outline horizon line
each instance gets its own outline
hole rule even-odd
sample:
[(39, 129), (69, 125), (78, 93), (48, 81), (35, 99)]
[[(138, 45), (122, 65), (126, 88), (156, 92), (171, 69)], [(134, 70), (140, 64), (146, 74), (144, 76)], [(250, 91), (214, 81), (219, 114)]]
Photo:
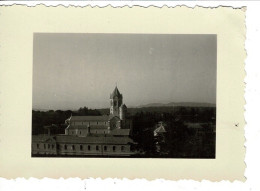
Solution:
[[(177, 103), (196, 104), (208, 104), (216, 106), (216, 103), (204, 102), (172, 102), (164, 103), (160, 103), (156, 102), (158, 103), (151, 103), (135, 106), (130, 106), (128, 107), (127, 105), (127, 108), (134, 108), (151, 107), (175, 107), (173, 106), (167, 106), (167, 104), (174, 103), (179, 104)], [(106, 107), (96, 108), (84, 106), (80, 106), (79, 108), (70, 108), (58, 109), (54, 109), (38, 108), (32, 108), (32, 110), (46, 110), (44, 111), (55, 110), (53, 111), (62, 110), (60, 111), (68, 110), (75, 111), (85, 107), (89, 109), (95, 110), (102, 109), (108, 109), (111, 107)], [(149, 106), (147, 105), (152, 105), (154, 104), (160, 104), (163, 106)]]

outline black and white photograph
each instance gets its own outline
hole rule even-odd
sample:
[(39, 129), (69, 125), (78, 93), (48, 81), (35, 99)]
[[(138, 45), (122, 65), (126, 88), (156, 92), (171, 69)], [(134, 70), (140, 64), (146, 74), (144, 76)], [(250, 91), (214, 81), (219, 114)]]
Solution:
[(216, 159), (216, 103), (217, 71), (217, 34), (147, 34), (101, 33), (34, 33), (33, 40), (32, 130), (31, 157), (55, 157), (134, 158), (180, 158)]

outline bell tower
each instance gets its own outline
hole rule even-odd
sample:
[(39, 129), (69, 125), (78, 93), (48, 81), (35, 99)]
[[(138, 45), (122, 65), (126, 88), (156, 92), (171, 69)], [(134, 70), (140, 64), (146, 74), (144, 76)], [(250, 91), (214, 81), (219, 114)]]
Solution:
[(122, 93), (121, 95), (117, 87), (118, 86), (116, 86), (112, 94), (110, 94), (110, 114), (114, 116), (118, 116), (119, 118), (120, 106), (121, 106), (123, 102), (123, 98)]

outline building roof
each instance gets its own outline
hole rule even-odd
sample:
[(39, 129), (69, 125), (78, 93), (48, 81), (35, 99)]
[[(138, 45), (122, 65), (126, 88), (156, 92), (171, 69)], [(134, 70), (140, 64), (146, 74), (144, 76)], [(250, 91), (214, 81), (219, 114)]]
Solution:
[(108, 126), (104, 125), (90, 125), (90, 129), (108, 129)]
[(123, 108), (127, 108), (125, 104), (123, 104), (119, 107)]
[(103, 115), (101, 116), (71, 116), (70, 120), (69, 118), (68, 120), (73, 121), (108, 121), (109, 117), (108, 115)]
[(106, 144), (123, 144), (134, 143), (134, 142), (131, 138), (127, 137), (114, 137), (106, 136), (108, 137), (102, 136), (103, 137), (95, 136), (79, 137), (75, 136), (64, 135), (60, 135), (56, 136), (57, 143), (65, 143), (69, 144), (78, 143), (78, 144), (83, 143), (81, 144), (85, 143)]
[(129, 136), (130, 132), (130, 129), (113, 129), (115, 130), (111, 130), (109, 134), (112, 135), (128, 136)]
[(162, 126), (158, 127), (157, 130), (156, 128), (154, 132), (157, 133), (165, 133), (166, 131), (164, 127)]
[(88, 129), (86, 128), (90, 127), (90, 129), (108, 129), (108, 126), (104, 125), (89, 125), (91, 126), (85, 125), (71, 125), (66, 128), (71, 129)]
[(116, 118), (116, 120), (120, 120), (121, 119), (117, 116), (111, 115), (110, 114), (108, 120), (110, 120), (114, 118)]
[(122, 98), (122, 93), (121, 95), (117, 87), (118, 86), (116, 86), (113, 92), (110, 96), (110, 98), (113, 98), (117, 96), (117, 97)]
[(32, 141), (41, 142), (55, 142), (55, 136), (50, 136), (46, 134), (41, 134), (39, 135), (33, 135), (32, 137)]

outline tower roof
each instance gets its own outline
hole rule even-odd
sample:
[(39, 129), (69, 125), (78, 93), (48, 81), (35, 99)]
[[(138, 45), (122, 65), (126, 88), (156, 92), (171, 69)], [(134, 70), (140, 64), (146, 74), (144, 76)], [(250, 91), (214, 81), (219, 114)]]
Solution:
[(164, 127), (162, 126), (159, 127), (153, 131), (156, 133), (166, 133), (166, 131)]
[(113, 92), (110, 96), (110, 98), (113, 98), (117, 96), (118, 97), (122, 97), (122, 93), (121, 95), (117, 87), (118, 86), (116, 86)]
[(127, 108), (125, 104), (123, 104), (119, 107), (123, 108)]

